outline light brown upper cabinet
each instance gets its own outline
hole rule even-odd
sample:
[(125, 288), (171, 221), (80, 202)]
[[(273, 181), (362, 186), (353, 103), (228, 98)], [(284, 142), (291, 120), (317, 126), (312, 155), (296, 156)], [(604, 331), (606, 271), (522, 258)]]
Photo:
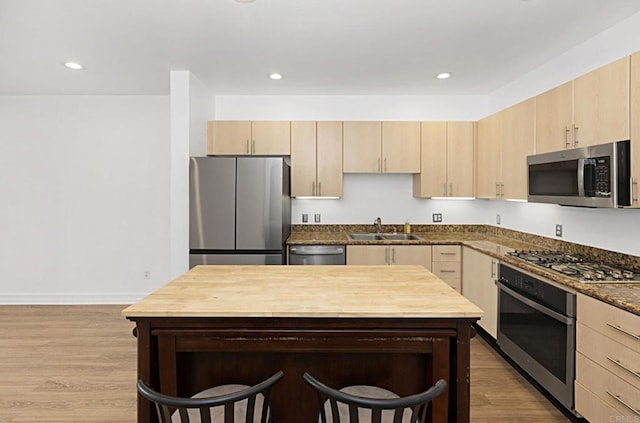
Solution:
[(325, 122), (291, 121), (291, 193), (292, 197), (309, 196), (319, 196), (342, 197), (342, 122)]
[(532, 98), (478, 121), (477, 134), (477, 198), (484, 198), (527, 200), (527, 165), (526, 156), (533, 154), (535, 137), (535, 98)]
[(630, 89), (630, 106), (631, 114), (634, 118), (630, 120), (631, 159), (632, 191), (632, 198), (633, 200), (632, 207), (640, 207), (638, 187), (638, 179), (640, 171), (640, 118), (638, 118), (640, 115), (640, 51), (631, 56)]
[(535, 153), (544, 153), (573, 147), (573, 80), (546, 92), (536, 97), (536, 142)]
[(434, 197), (472, 197), (474, 193), (474, 122), (421, 122), (421, 172), (413, 176), (413, 197), (427, 198)]
[(502, 122), (502, 133), (501, 137), (502, 155), (501, 159), (502, 173), (501, 185), (502, 183), (501, 198), (510, 199), (527, 200), (528, 173), (527, 156), (534, 153), (535, 135), (535, 98), (531, 98), (505, 110)]
[(574, 80), (574, 95), (573, 104), (574, 114), (573, 147), (581, 147), (596, 144), (629, 139), (629, 112), (630, 56), (618, 60), (579, 77)]
[(499, 112), (479, 120), (477, 126), (477, 151), (476, 196), (479, 198), (501, 198), (502, 187), (501, 184), (502, 179), (501, 162), (501, 145), (502, 123), (504, 112)]
[(290, 121), (208, 121), (207, 155), (290, 155)]
[(344, 137), (343, 149), (344, 153), (343, 172), (348, 173), (418, 173), (420, 169), (420, 122), (365, 122), (345, 121), (343, 125)]

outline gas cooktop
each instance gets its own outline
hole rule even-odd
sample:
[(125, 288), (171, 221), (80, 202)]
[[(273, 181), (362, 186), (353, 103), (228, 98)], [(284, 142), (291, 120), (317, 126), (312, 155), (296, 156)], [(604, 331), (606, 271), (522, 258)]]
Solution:
[(640, 283), (640, 270), (627, 269), (617, 265), (611, 265), (599, 262), (583, 257), (575, 255), (570, 255), (560, 252), (554, 251), (515, 250), (506, 254), (523, 260), (527, 262), (562, 274), (584, 283)]

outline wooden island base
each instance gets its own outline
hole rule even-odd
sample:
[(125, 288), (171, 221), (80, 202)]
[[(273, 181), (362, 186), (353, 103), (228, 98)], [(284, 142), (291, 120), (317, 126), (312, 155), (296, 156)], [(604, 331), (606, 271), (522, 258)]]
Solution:
[[(301, 304), (295, 316), (255, 315), (247, 310), (231, 316), (201, 316), (202, 311), (150, 313), (148, 300), (155, 295), (159, 303), (167, 300), (169, 292), (163, 290), (172, 286), (184, 293), (190, 272), (123, 312), (126, 316), (137, 323), (138, 349), (138, 376), (168, 395), (190, 396), (213, 385), (232, 383), (254, 384), (283, 369), (285, 376), (272, 390), (273, 411), (279, 423), (314, 422), (318, 406), (316, 394), (302, 379), (303, 372), (308, 372), (329, 385), (337, 387), (358, 384), (377, 385), (393, 391), (402, 396), (422, 392), (440, 378), (447, 380), (448, 389), (433, 402), (433, 422), (469, 422), (470, 326), (482, 312), (423, 268), (416, 266), (400, 266), (390, 273), (423, 289), (422, 298), (410, 297), (413, 304), (423, 302), (425, 309), (430, 308), (427, 300), (436, 302), (440, 294), (453, 298), (456, 305), (450, 316), (430, 316), (424, 311), (421, 317), (414, 312), (392, 313), (369, 306), (370, 310), (364, 318), (343, 310), (339, 313), (317, 309), (307, 313)], [(139, 396), (138, 423), (155, 422), (155, 414), (149, 403)], [(362, 303), (377, 303), (375, 298), (366, 299), (368, 290), (355, 291)], [(391, 298), (392, 289), (384, 294), (398, 308), (405, 299)], [(218, 296), (224, 293), (224, 287), (214, 282), (210, 288)], [(348, 277), (354, 272), (346, 272), (340, 280), (355, 283), (358, 279)], [(385, 287), (389, 282), (388, 266), (382, 273)], [(457, 308), (460, 304), (469, 306), (463, 313)], [(317, 280), (306, 280), (310, 284), (318, 284)], [(310, 292), (309, 301), (315, 299)]]

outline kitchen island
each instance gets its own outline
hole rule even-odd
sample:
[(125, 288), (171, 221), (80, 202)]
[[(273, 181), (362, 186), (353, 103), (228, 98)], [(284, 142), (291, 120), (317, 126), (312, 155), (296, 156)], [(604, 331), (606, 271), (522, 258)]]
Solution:
[[(378, 385), (394, 391), (402, 396), (422, 391), (442, 377), (450, 387), (433, 402), (433, 422), (469, 422), (469, 368), (471, 324), (484, 314), (481, 310), (421, 266), (198, 266), (123, 311), (124, 316), (135, 322), (138, 347), (138, 376), (166, 394), (188, 396), (214, 385), (232, 383), (253, 384), (283, 369), (285, 376), (272, 391), (273, 408), (279, 423), (313, 422), (318, 405), (315, 393), (301, 379), (306, 370), (329, 385), (340, 386), (359, 384)], [(150, 404), (139, 396), (138, 403), (138, 423), (155, 422)]]

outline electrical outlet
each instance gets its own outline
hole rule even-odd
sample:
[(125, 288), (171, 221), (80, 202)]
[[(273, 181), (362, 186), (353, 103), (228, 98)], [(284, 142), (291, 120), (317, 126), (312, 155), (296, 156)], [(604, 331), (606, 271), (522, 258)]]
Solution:
[(440, 213), (433, 213), (432, 216), (432, 221), (435, 223), (442, 222), (442, 214)]
[(315, 213), (314, 218), (315, 223), (320, 223), (321, 221), (321, 216), (320, 214), (316, 214)]
[(556, 224), (555, 227), (555, 232), (556, 236), (561, 237), (562, 237), (563, 233), (563, 226), (560, 224)]
[(501, 216), (500, 214), (496, 214), (496, 224), (499, 225), (501, 224)]
[(145, 270), (144, 273), (144, 278), (145, 280), (149, 280), (150, 278), (150, 270)]
[(308, 223), (308, 214), (304, 213), (302, 215), (302, 223)]

